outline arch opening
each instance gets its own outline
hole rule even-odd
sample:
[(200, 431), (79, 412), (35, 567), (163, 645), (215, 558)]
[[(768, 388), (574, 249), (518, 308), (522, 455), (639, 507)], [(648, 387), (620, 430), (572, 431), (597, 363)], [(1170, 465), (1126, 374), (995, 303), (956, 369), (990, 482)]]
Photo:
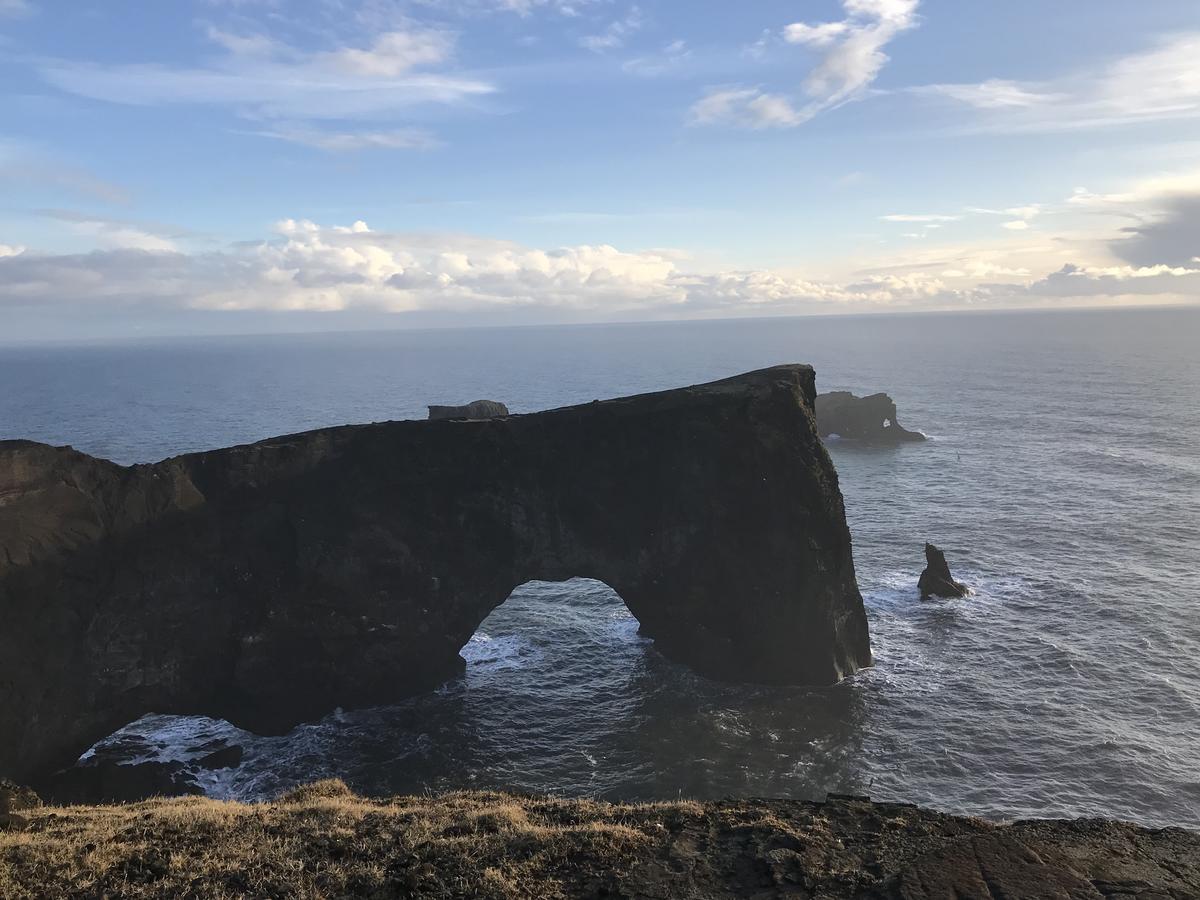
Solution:
[(533, 670), (534, 676), (555, 672), (572, 680), (579, 675), (580, 688), (586, 688), (588, 671), (606, 666), (614, 654), (631, 664), (653, 644), (640, 634), (640, 624), (619, 593), (604, 581), (579, 576), (561, 581), (530, 580), (520, 585), (482, 621), (460, 652), (465, 661), (467, 682), (478, 681), (506, 671)]
[(632, 758), (614, 764), (611, 755), (623, 732), (631, 731), (650, 684), (661, 680), (662, 669), (680, 669), (652, 650), (653, 642), (639, 634), (639, 622), (615, 589), (594, 578), (571, 578), (564, 581), (529, 581), (519, 585), (480, 624), (461, 650), (465, 670), (435, 690), (385, 706), (339, 712), (275, 737), (253, 734), (226, 721), (202, 716), (146, 715), (95, 743), (74, 766), (47, 778), (39, 787), (54, 801), (95, 803), (134, 800), (155, 794), (204, 793), (218, 798), (263, 799), (320, 775), (342, 777), (363, 792), (381, 794), (414, 792), (433, 786), (456, 789), (478, 782), (521, 789), (547, 788), (546, 777), (585, 793), (598, 787), (597, 779), (612, 779)]

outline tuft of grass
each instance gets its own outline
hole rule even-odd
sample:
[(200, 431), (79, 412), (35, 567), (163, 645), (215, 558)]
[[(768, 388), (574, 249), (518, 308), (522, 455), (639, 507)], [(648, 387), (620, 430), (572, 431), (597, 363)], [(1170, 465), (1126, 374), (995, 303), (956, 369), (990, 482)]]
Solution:
[(280, 796), (279, 802), (285, 804), (301, 804), (311, 802), (315, 800), (324, 800), (344, 798), (353, 798), (354, 794), (344, 781), (338, 778), (330, 778), (317, 781), (307, 785), (300, 786), (286, 792)]

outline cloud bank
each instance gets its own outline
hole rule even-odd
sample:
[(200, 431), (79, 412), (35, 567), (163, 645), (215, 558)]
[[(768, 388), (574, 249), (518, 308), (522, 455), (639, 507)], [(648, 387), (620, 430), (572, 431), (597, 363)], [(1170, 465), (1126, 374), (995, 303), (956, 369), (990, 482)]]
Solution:
[(1068, 300), (1101, 302), (1114, 296), (1172, 302), (1200, 290), (1200, 263), (1102, 266), (1069, 265), (1037, 279), (1027, 271), (979, 259), (916, 265), (906, 270), (872, 272), (833, 283), (769, 270), (698, 271), (686, 254), (665, 250), (630, 251), (603, 244), (542, 249), (471, 235), (376, 232), (360, 221), (348, 226), (324, 226), (305, 220), (281, 220), (272, 238), (205, 252), (183, 252), (168, 238), (122, 224), (81, 219), (108, 247), (82, 254), (44, 254), (0, 244), (0, 308), (91, 311), (122, 309), (301, 312), (454, 313), (506, 312), (587, 319), (707, 316), (763, 312), (779, 314), (1027, 305)]

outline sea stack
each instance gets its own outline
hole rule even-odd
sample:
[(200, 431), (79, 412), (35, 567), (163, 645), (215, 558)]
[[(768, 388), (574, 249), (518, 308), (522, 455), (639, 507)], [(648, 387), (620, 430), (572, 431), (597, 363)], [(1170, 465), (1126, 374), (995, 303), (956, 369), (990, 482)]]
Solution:
[(947, 598), (960, 598), (968, 595), (969, 589), (963, 584), (954, 580), (943, 551), (928, 542), (925, 546), (927, 566), (920, 576), (919, 585), (922, 600), (935, 596)]

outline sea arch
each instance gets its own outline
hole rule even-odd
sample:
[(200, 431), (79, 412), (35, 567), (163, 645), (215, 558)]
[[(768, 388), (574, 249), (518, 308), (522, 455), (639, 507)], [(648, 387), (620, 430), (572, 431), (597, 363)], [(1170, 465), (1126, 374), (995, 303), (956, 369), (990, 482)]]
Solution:
[(68, 764), (95, 741), (147, 712), (208, 715), (260, 733), (279, 732), (336, 708), (386, 703), (431, 688), (462, 669), (460, 651), (486, 616), (524, 582), (587, 576), (612, 586), (664, 654), (714, 677), (759, 682), (829, 684), (871, 663), (869, 640), (836, 473), (815, 429), (813, 369), (791, 364), (689, 388), (483, 421), (398, 422), (327, 429), (127, 468), (73, 450), (20, 441), (0, 443), (0, 731), (0, 775), (19, 778)]

